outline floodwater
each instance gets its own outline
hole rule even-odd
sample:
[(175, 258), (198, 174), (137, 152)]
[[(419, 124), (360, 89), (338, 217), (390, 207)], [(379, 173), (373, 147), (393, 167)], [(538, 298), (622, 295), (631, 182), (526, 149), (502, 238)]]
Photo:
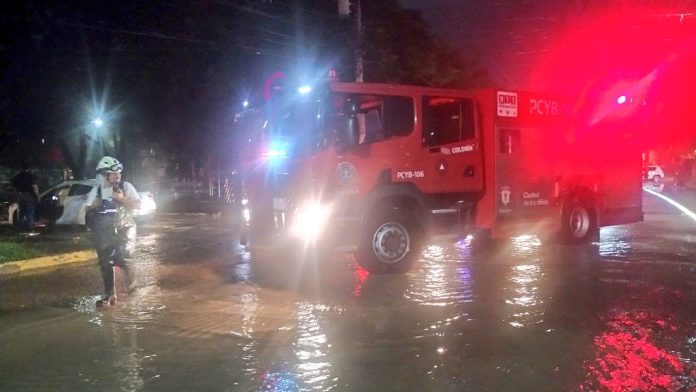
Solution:
[[(410, 273), (398, 276), (373, 276), (355, 265), (349, 257), (334, 257), (315, 263), (309, 258), (296, 260), (285, 254), (240, 250), (231, 239), (233, 233), (219, 217), (212, 226), (208, 217), (164, 217), (157, 227), (143, 232), (137, 269), (140, 288), (112, 308), (96, 311), (94, 304), (99, 286), (89, 282), (98, 279), (95, 265), (1, 282), (5, 306), (0, 316), (0, 390), (139, 391), (203, 390), (208, 391), (609, 391), (694, 391), (696, 382), (696, 223), (651, 201), (644, 223), (604, 229), (598, 243), (582, 247), (541, 244), (536, 237), (521, 237), (505, 243), (489, 252), (473, 256), (467, 241), (432, 240), (424, 250), (422, 259)], [(41, 289), (42, 300), (26, 298), (27, 307), (10, 307), (20, 287), (43, 287), (51, 285), (63, 295)]]

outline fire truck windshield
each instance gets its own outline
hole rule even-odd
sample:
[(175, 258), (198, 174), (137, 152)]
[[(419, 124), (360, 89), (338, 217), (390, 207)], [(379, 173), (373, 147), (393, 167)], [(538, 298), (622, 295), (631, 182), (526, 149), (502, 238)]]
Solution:
[(344, 94), (338, 93), (331, 97), (330, 120), (326, 121), (326, 134), (333, 133), (340, 147), (346, 148), (354, 145), (375, 143), (395, 137), (404, 136), (410, 134), (414, 127), (414, 107), (413, 100), (409, 97), (372, 94)]

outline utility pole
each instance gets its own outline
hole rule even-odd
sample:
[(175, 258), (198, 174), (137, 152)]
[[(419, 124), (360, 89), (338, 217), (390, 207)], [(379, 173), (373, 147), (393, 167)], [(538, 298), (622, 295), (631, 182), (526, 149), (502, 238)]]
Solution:
[[(355, 78), (356, 82), (364, 82), (364, 71), (363, 48), (363, 32), (362, 23), (361, 0), (353, 0), (355, 13), (357, 45), (355, 51), (356, 63)], [(349, 17), (351, 12), (350, 7), (350, 0), (338, 0), (338, 12), (340, 17)]]
[(364, 82), (363, 57), (363, 36), (362, 19), (361, 4), (361, 0), (355, 0), (356, 6), (356, 22), (357, 38), (358, 44), (356, 50), (356, 82)]

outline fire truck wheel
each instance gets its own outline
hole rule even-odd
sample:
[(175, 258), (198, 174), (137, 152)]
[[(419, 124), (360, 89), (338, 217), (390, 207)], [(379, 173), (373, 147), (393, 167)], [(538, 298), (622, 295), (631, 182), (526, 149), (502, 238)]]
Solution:
[(396, 210), (372, 221), (365, 228), (359, 251), (356, 255), (357, 262), (370, 273), (405, 273), (410, 269), (418, 257), (422, 235), (422, 228), (414, 221), (405, 217)]
[(577, 244), (589, 242), (593, 238), (597, 228), (595, 222), (595, 214), (590, 202), (582, 199), (574, 198), (567, 203), (562, 215), (562, 234), (565, 241), (572, 244)]

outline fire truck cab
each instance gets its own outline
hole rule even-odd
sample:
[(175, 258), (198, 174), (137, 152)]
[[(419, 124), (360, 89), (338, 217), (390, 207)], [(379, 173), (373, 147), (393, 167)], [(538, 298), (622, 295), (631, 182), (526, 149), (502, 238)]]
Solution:
[(556, 234), (569, 243), (584, 243), (595, 237), (600, 227), (642, 221), (641, 149), (632, 142), (630, 131), (615, 131), (614, 124), (578, 119), (574, 104), (540, 94), (492, 89), (461, 90), (382, 84), (333, 82), (302, 98), (286, 93), (276, 101), (271, 99), (256, 126), (246, 144), (242, 144), (246, 191), (250, 208), (249, 231), (285, 233), (318, 246), (351, 251), (359, 264), (370, 272), (387, 273), (406, 272), (413, 265), (428, 234), (472, 234), (477, 238), (499, 238), (522, 234)]

